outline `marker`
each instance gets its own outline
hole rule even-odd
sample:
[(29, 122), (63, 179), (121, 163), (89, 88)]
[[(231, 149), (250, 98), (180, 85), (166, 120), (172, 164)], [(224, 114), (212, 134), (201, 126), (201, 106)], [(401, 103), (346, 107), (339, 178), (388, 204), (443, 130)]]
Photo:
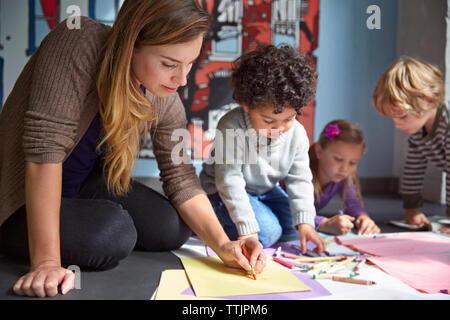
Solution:
[(338, 214), (341, 216), (345, 215), (344, 214), (343, 210), (339, 210)]
[(275, 257), (273, 257), (273, 260), (284, 266), (289, 268), (291, 269), (295, 268), (293, 267), (295, 266), (279, 258)]
[(346, 258), (346, 256), (327, 256), (321, 257), (323, 256), (315, 257), (308, 257), (295, 255), (287, 253), (283, 253), (282, 256), (288, 258), (294, 259), (298, 261), (302, 261), (303, 260), (305, 262), (317, 261), (336, 260), (340, 260)]
[(279, 246), (276, 250), (273, 255), (274, 257), (278, 257), (281, 251), (281, 246)]
[(342, 241), (341, 241), (336, 235), (334, 239), (335, 241), (338, 245), (343, 245)]
[(308, 271), (310, 268), (311, 270), (311, 264), (303, 263), (297, 261), (293, 259), (286, 258), (282, 258), (278, 257), (278, 259), (280, 259), (291, 264), (296, 268), (302, 269)]
[(335, 276), (338, 275), (342, 276), (346, 276), (351, 278), (358, 275), (357, 273), (345, 272), (334, 274), (325, 274), (327, 273), (321, 274), (316, 274), (312, 275), (312, 278), (315, 279), (332, 279), (334, 275)]
[[(331, 239), (332, 240), (328, 240), (326, 243), (325, 249), (335, 241)], [(325, 255), (330, 256), (332, 255), (326, 250), (324, 250)]]
[[(320, 255), (313, 251), (308, 249), (306, 249), (306, 251), (305, 255), (311, 257), (320, 257)], [(293, 244), (292, 243), (291, 248), (298, 250), (301, 254), (302, 251), (300, 246)]]
[(362, 279), (349, 278), (345, 277), (333, 276), (332, 279), (334, 281), (344, 282), (356, 284), (367, 285), (373, 285), (377, 283), (374, 281)]
[[(241, 248), (243, 253), (245, 257), (249, 260), (249, 256), (247, 250), (244, 243), (243, 245), (242, 243)], [(253, 266), (251, 266), (251, 270), (252, 276), (254, 279), (255, 281), (256, 279), (256, 274)]]
[(297, 245), (293, 244), (292, 243), (291, 248), (295, 249), (301, 253), (301, 247)]
[(311, 250), (307, 249), (305, 255), (312, 257), (321, 257), (321, 255), (320, 255), (315, 252)]
[(366, 259), (363, 259), (355, 266), (354, 271), (359, 271), (365, 264)]
[(346, 259), (339, 262), (333, 265), (327, 272), (330, 273), (334, 272), (343, 268), (345, 268), (345, 266), (353, 261), (356, 257), (354, 256), (352, 257), (347, 257)]
[(319, 270), (324, 269), (322, 268), (328, 265), (330, 261), (324, 261), (319, 263), (318, 263), (312, 266), (311, 269), (314, 270)]
[(282, 255), (287, 258), (295, 259), (296, 261), (303, 262), (309, 262), (322, 261), (341, 260), (347, 257), (345, 256), (337, 256), (317, 257), (308, 257), (298, 256), (286, 253), (283, 253)]

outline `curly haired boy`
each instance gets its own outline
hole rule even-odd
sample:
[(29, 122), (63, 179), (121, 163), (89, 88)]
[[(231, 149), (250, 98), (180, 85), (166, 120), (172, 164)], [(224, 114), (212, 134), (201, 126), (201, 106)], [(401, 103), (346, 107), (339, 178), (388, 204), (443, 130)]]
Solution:
[[(241, 56), (234, 64), (231, 83), (233, 90), (233, 98), (240, 106), (230, 111), (222, 117), (218, 124), (216, 137), (210, 158), (204, 165), (200, 177), (203, 187), (208, 194), (217, 216), (230, 239), (241, 239), (252, 236), (258, 238), (265, 247), (269, 247), (282, 238), (287, 239), (299, 238), (303, 252), (306, 252), (306, 241), (310, 240), (316, 244), (319, 254), (324, 251), (324, 243), (314, 229), (315, 210), (314, 203), (314, 191), (308, 156), (309, 142), (305, 129), (296, 119), (301, 112), (301, 108), (308, 104), (315, 92), (317, 75), (308, 58), (292, 47), (286, 46), (278, 48), (272, 45), (260, 45), (257, 49)], [(286, 192), (278, 185), (281, 180), (285, 180)], [(249, 150), (256, 151), (248, 155)]]

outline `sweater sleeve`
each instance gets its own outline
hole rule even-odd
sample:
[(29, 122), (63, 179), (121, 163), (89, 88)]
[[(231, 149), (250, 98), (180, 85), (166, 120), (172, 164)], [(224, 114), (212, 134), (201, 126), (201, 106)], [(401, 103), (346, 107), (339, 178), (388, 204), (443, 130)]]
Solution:
[(318, 231), (318, 230), (320, 226), (320, 225), (325, 218), (326, 217), (322, 216), (316, 215), (314, 219), (315, 225), (315, 230)]
[(445, 149), (445, 161), (444, 165), (446, 174), (445, 176), (446, 182), (446, 213), (447, 217), (450, 217), (450, 147), (447, 146), (450, 146), (450, 129), (448, 129), (445, 136), (445, 143), (444, 141)]
[(57, 25), (42, 42), (35, 54), (35, 67), (33, 71), (29, 105), (25, 111), (24, 120), (23, 147), (26, 161), (40, 162), (62, 162), (75, 143), (80, 115), (83, 110), (85, 101), (88, 95), (95, 87), (96, 77), (98, 70), (100, 51), (104, 42), (106, 33), (103, 26), (89, 19), (82, 19), (81, 29), (68, 30), (65, 20)]
[(216, 138), (214, 143), (215, 153), (215, 177), (216, 187), (219, 194), (227, 209), (229, 214), (237, 229), (239, 235), (245, 235), (258, 232), (260, 229), (258, 224), (246, 190), (246, 182), (243, 175), (242, 168), (242, 161), (240, 161), (239, 156), (244, 154), (245, 150), (245, 139), (240, 139), (235, 129), (224, 124), (224, 118), (218, 123)]
[(422, 191), (424, 180), (427, 164), (427, 159), (422, 154), (415, 144), (411, 142), (411, 137), (408, 143), (408, 148), (406, 160), (404, 167), (403, 175), (401, 185), (401, 191), (403, 199), (403, 206), (405, 209), (410, 208), (419, 208), (423, 206)]
[(286, 188), (289, 198), (291, 210), (293, 214), (294, 226), (306, 223), (314, 227), (315, 223), (314, 219), (316, 214), (314, 203), (314, 189), (312, 181), (312, 175), (309, 164), (310, 164), (308, 152), (309, 146), (309, 141), (305, 129), (300, 125), (297, 134), (294, 138), (296, 145), (295, 156), (294, 161), (285, 180)]
[(341, 196), (343, 197), (344, 201), (344, 207), (345, 213), (356, 218), (360, 215), (363, 214), (367, 214), (367, 213), (364, 209), (361, 202), (356, 190), (356, 186), (353, 179), (351, 179), (349, 184), (348, 184), (346, 188), (342, 188), (342, 192)]
[(157, 161), (164, 192), (174, 206), (178, 206), (197, 195), (204, 193), (194, 167), (191, 162), (191, 158), (187, 153), (187, 149), (190, 145), (190, 136), (187, 131), (186, 127), (187, 123), (184, 107), (178, 94), (174, 94), (166, 98), (151, 97), (147, 96), (151, 103), (157, 105), (157, 118), (151, 128), (151, 137), (153, 146), (153, 150)]

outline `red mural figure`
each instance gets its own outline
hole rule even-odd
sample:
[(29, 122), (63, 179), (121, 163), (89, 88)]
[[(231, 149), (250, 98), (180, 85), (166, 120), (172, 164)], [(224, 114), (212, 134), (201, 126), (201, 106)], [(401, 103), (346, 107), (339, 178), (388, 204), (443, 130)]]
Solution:
[(58, 9), (59, 11), (58, 4), (59, 0), (40, 0), (40, 1), (44, 15), (47, 19), (47, 22), (49, 26), (50, 30), (51, 30), (57, 25), (58, 21), (57, 16), (58, 18)]

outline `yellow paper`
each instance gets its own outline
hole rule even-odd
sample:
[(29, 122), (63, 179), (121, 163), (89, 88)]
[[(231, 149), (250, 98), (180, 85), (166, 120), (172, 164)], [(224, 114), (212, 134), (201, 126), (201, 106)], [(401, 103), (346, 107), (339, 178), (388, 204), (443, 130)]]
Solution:
[(267, 258), (267, 265), (261, 274), (257, 274), (257, 280), (254, 280), (251, 275), (244, 270), (225, 266), (221, 260), (217, 257), (207, 257), (205, 258), (181, 258), (183, 265), (196, 296), (224, 296), (247, 295), (277, 293), (286, 292), (307, 291), (312, 290), (291, 273), (288, 269)]
[(213, 300), (219, 300), (216, 298), (209, 298), (207, 297), (199, 298), (195, 296), (181, 294), (185, 289), (189, 287), (188, 279), (184, 270), (166, 270), (162, 272), (160, 281), (156, 295), (155, 300)]

